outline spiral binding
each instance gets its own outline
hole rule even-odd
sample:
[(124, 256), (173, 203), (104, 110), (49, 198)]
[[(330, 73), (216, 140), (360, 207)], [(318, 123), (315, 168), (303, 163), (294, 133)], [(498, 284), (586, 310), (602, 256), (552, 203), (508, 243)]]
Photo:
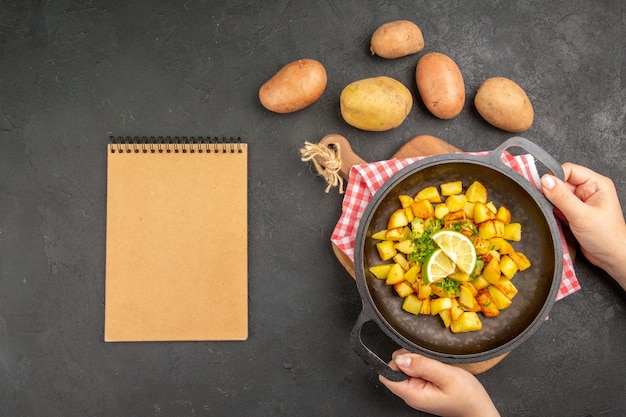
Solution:
[(109, 149), (111, 153), (196, 153), (243, 153), (242, 141), (240, 137), (221, 138), (200, 136), (196, 137), (177, 136), (173, 137), (169, 136), (148, 137), (144, 136), (141, 137), (135, 136), (118, 137), (110, 136), (110, 140)]

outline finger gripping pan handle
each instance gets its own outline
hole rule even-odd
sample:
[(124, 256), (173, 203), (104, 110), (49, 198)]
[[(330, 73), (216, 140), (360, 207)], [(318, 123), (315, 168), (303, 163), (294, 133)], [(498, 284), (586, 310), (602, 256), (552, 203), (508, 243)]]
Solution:
[(372, 320), (362, 311), (351, 333), (351, 343), (354, 350), (362, 359), (367, 364), (375, 371), (379, 374), (392, 381), (402, 381), (408, 379), (407, 375), (401, 372), (393, 370), (392, 368), (370, 349), (364, 344), (361, 335), (364, 324)]

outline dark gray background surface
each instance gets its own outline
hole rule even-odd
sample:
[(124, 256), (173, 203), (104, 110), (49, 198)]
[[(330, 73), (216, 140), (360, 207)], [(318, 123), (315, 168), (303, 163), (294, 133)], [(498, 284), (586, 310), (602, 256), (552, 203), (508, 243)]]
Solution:
[[(614, 179), (623, 205), (626, 201), (625, 129), (626, 103), (626, 4), (622, 1), (308, 1), (75, 1), (0, 1), (0, 416), (403, 416), (420, 415), (388, 392), (350, 347), (349, 334), (362, 305), (354, 282), (334, 258), (328, 238), (340, 214), (342, 198), (335, 189), (328, 193), (311, 165), (301, 162), (299, 152), (305, 141), (316, 142), (329, 133), (344, 134), (360, 156), (369, 161), (388, 158), (415, 134), (434, 134), (467, 151), (491, 150), (511, 135), (487, 125), (477, 114), (471, 101), (481, 81), (494, 75), (512, 78), (526, 90), (535, 108), (535, 122), (525, 135), (561, 161), (581, 163)], [(181, 135), (242, 136), (249, 144), (249, 338), (246, 342), (108, 344), (103, 342), (106, 191), (106, 146), (109, 135)], [(583, 290), (557, 303), (536, 334), (480, 378), (504, 416), (624, 416), (626, 409), (625, 292), (579, 255), (575, 266)], [(417, 98), (411, 114), (399, 128), (383, 133), (361, 132), (345, 124), (339, 112), (339, 93), (350, 81), (385, 74), (404, 82)], [(328, 69), (328, 86), (320, 100), (305, 110), (287, 115), (272, 114), (258, 103), (258, 88), (283, 65), (298, 58), (318, 58)], [(419, 102), (413, 76), (418, 57), (429, 51), (440, 51), (455, 59), (464, 75), (467, 101), (461, 116), (449, 121), (437, 120)], [(423, 29), (426, 46), (421, 54), (390, 61), (368, 54), (370, 34), (381, 24), (395, 19), (411, 19)], [(385, 356), (393, 348), (381, 341)]]

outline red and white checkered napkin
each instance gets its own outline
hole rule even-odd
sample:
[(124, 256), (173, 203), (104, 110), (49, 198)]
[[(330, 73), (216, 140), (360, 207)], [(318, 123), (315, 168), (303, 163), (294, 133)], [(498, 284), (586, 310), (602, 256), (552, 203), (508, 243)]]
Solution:
[[(352, 166), (350, 173), (348, 184), (342, 205), (342, 213), (331, 237), (331, 241), (344, 253), (354, 261), (354, 244), (360, 220), (366, 207), (377, 190), (394, 174), (401, 169), (426, 157), (413, 157), (409, 158), (395, 159)], [(561, 224), (557, 221), (560, 232), (560, 236), (563, 249), (563, 273), (560, 288), (555, 300), (559, 300), (579, 290), (580, 286), (575, 273), (572, 260), (567, 243), (564, 237)], [(514, 156), (505, 152), (502, 157), (503, 163), (523, 175), (531, 184), (539, 189), (540, 180), (533, 157), (529, 155)], [(479, 152), (472, 155), (485, 155), (489, 152)]]

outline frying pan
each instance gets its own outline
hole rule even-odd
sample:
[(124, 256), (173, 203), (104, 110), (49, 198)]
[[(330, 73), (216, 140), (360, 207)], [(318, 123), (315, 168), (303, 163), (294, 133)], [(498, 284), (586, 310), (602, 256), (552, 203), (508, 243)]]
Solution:
[[(356, 353), (375, 371), (391, 380), (402, 380), (408, 378), (405, 374), (391, 369), (381, 358), (364, 344), (361, 334), (365, 323), (373, 322), (392, 340), (407, 350), (448, 363), (462, 364), (486, 361), (509, 352), (531, 336), (545, 319), (555, 300), (562, 274), (563, 255), (559, 231), (553, 212), (553, 206), (528, 180), (502, 162), (502, 155), (509, 148), (518, 147), (534, 157), (556, 176), (563, 179), (564, 175), (560, 164), (544, 150), (525, 138), (512, 137), (486, 156), (463, 154), (446, 154), (429, 157), (410, 165), (394, 174), (375, 194), (364, 211), (357, 230), (354, 260), (357, 286), (363, 307), (351, 334), (351, 343)], [(412, 315), (401, 309), (402, 300), (392, 288), (369, 272), (369, 267), (381, 263), (372, 234), (386, 228), (389, 215), (399, 207), (398, 196), (402, 194), (414, 195), (423, 188), (461, 179), (465, 188), (475, 181), (483, 182), (489, 193), (489, 199), (497, 206), (503, 205), (511, 211), (513, 220), (522, 224), (523, 232), (521, 241), (514, 244), (516, 250), (525, 254), (532, 262), (531, 268), (514, 276), (513, 281), (519, 291), (510, 307), (502, 311), (497, 318), (481, 318), (483, 325), (480, 331), (456, 334), (445, 328), (438, 316)]]

